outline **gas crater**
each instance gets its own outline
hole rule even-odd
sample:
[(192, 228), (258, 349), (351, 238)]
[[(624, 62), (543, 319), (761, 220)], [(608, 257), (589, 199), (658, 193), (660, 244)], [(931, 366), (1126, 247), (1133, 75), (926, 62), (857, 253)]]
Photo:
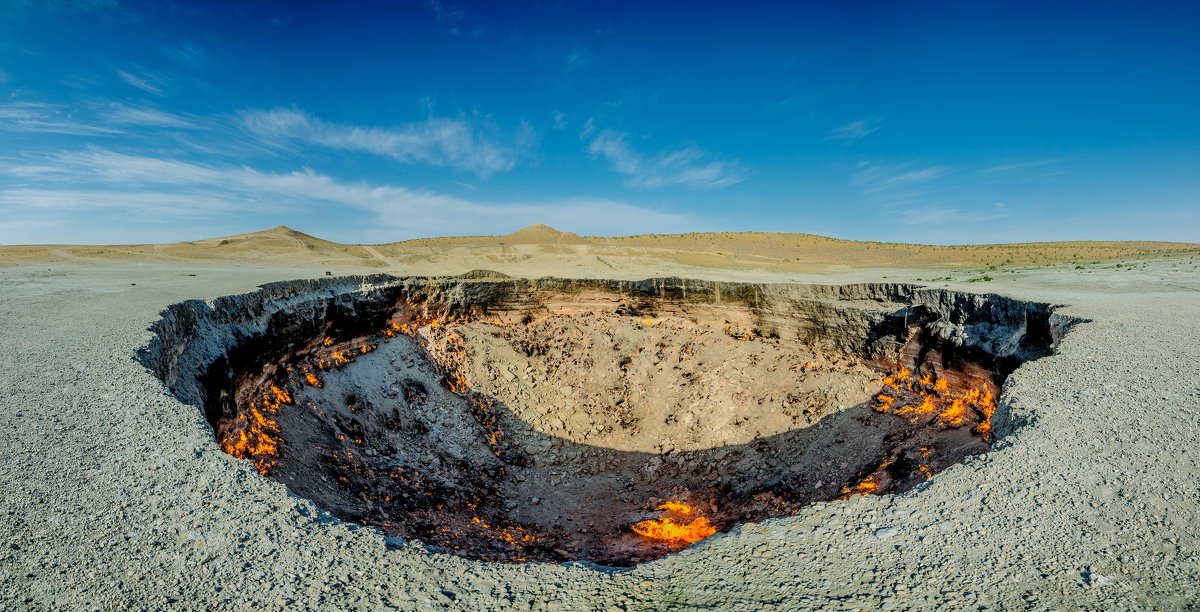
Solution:
[(172, 305), (151, 328), (156, 335), (137, 357), (181, 401), (203, 411), (221, 448), (342, 520), (376, 527), (391, 536), (417, 540), (435, 550), (491, 562), (582, 562), (624, 567), (663, 556), (735, 526), (796, 513), (810, 503), (909, 490), (969, 455), (980, 453), (1016, 426), (999, 394), (1006, 377), (1022, 363), (1050, 354), (1076, 320), (1055, 313), (1052, 305), (899, 284), (816, 285), (732, 283), (671, 278), (637, 281), (510, 278), (483, 270), (458, 277), (355, 277), (273, 283), (253, 293)]

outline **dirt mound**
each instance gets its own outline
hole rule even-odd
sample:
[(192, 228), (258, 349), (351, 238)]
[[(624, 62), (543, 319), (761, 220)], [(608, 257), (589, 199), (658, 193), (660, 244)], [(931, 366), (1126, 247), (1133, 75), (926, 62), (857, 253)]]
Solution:
[(519, 244), (584, 244), (589, 241), (574, 233), (561, 231), (542, 224), (535, 224), (516, 231), (500, 238), (502, 241)]

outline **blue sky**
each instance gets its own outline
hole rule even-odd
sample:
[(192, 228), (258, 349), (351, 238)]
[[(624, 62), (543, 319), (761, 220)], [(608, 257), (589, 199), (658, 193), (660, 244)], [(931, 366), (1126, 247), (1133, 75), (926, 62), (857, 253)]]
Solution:
[(505, 233), (536, 222), (591, 235), (699, 231), (789, 231), (884, 242), (966, 243), (1085, 239), (1200, 240), (1200, 4), (1193, 2), (984, 3), (980, 2), (679, 3), (531, 2), (519, 9), (492, 2), (228, 3), (0, 0), (0, 243), (168, 242), (257, 230), (280, 224), (343, 242), (385, 242), (419, 236)]

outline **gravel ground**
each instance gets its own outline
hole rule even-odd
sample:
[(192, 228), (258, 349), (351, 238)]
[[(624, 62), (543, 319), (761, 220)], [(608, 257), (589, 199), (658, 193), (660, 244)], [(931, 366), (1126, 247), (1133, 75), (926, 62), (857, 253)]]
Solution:
[(815, 505), (797, 516), (739, 528), (670, 557), (625, 571), (599, 571), (581, 564), (528, 566), (488, 564), (427, 552), (415, 544), (388, 543), (378, 532), (341, 523), (256, 473), (251, 464), (221, 453), (200, 413), (172, 398), (131, 357), (151, 336), (146, 329), (164, 306), (183, 299), (246, 292), (262, 282), (313, 275), (307, 270), (141, 266), (14, 267), (0, 269), (0, 479), (0, 606), (6, 609), (177, 608), (260, 609), (264, 607), (529, 609), (800, 608), (1193, 608), (1200, 605), (1196, 478), (1200, 431), (1200, 280), (1160, 262), (1134, 271), (1074, 273), (1066, 268), (1031, 272), (1003, 282), (958, 287), (1071, 305), (1063, 312), (1092, 320), (1069, 334), (1058, 355), (1025, 365), (1009, 379), (1002, 399), (1025, 424), (989, 454), (948, 469), (911, 493)]

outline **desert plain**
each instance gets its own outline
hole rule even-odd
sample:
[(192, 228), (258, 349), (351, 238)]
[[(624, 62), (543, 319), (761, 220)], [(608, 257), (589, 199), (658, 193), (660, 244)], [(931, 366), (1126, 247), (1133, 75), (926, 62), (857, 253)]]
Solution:
[[(590, 238), (536, 226), (506, 236), (426, 239), (383, 245), (340, 245), (282, 227), (257, 233), (163, 245), (103, 246), (0, 246), (0, 430), (4, 444), (0, 501), (0, 605), (7, 609), (155, 609), (402, 608), (621, 610), (692, 608), (769, 609), (1186, 609), (1200, 606), (1200, 527), (1196, 527), (1200, 439), (1200, 244), (1140, 242), (1091, 242), (966, 246), (929, 246), (845, 241), (799, 234), (730, 233)], [(1051, 355), (1025, 364), (1010, 375), (998, 400), (1020, 425), (991, 441), (990, 450), (947, 468), (911, 491), (811, 504), (792, 516), (739, 525), (671, 555), (620, 569), (581, 563), (490, 563), (427, 550), (420, 542), (387, 537), (375, 529), (341, 521), (221, 449), (204, 414), (174, 398), (134, 357), (153, 337), (148, 328), (171, 303), (250, 292), (267, 282), (348, 275), (447, 276), (488, 269), (514, 278), (681, 278), (768, 283), (905, 283), (1051, 303), (1080, 320)]]

